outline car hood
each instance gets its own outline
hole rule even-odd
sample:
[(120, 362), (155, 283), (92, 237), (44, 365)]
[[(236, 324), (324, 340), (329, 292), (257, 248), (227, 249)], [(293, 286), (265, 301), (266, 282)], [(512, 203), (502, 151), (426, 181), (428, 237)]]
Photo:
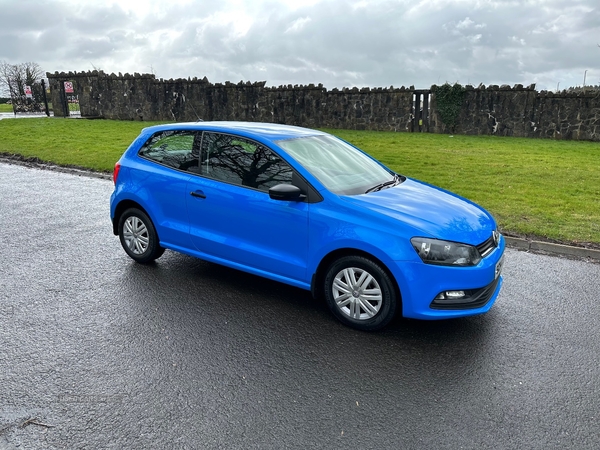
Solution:
[(489, 238), (496, 227), (493, 217), (481, 207), (459, 196), (421, 182), (407, 178), (404, 182), (396, 186), (377, 192), (361, 195), (343, 197), (345, 201), (352, 203), (356, 206), (367, 209), (400, 221), (409, 226), (415, 228), (414, 232), (419, 233), (423, 237), (431, 237), (477, 245)]

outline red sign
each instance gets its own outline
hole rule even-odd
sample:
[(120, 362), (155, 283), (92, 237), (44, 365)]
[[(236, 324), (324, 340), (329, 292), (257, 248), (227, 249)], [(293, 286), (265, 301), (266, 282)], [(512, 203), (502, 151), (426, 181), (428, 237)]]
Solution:
[(65, 93), (74, 93), (73, 84), (74, 83), (70, 82), (66, 81), (67, 82), (64, 82)]
[(25, 86), (25, 92), (26, 98), (32, 98), (32, 91), (30, 86)]

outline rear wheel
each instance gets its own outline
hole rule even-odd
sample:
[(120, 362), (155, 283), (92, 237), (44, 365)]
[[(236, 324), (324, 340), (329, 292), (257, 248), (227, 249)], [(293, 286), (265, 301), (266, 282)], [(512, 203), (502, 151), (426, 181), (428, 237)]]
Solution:
[(129, 208), (121, 215), (118, 228), (120, 241), (122, 246), (128, 255), (137, 262), (142, 263), (149, 263), (160, 257), (164, 252), (164, 248), (160, 247), (158, 237), (153, 224), (149, 217), (142, 211), (136, 208)]
[(328, 306), (337, 319), (346, 325), (360, 330), (371, 331), (381, 329), (391, 321), (396, 313), (397, 303), (396, 292), (392, 281), (385, 270), (376, 263), (364, 257), (358, 256), (346, 256), (332, 263), (328, 270), (324, 279), (324, 288), (325, 298)]

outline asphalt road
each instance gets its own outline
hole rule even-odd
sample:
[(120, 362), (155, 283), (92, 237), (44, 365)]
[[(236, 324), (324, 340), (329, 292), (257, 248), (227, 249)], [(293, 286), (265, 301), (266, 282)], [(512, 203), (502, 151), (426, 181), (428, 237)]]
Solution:
[(113, 184), (105, 180), (0, 163), (0, 449), (177, 449), (182, 448), (343, 449), (600, 449), (600, 336), (598, 332), (600, 264), (507, 250), (504, 288), (496, 304), (486, 316), (442, 322), (424, 322), (398, 319), (382, 332), (369, 334), (351, 330), (336, 322), (323, 304), (312, 299), (307, 292), (167, 251), (155, 265), (143, 266), (130, 261), (111, 232), (107, 201)]

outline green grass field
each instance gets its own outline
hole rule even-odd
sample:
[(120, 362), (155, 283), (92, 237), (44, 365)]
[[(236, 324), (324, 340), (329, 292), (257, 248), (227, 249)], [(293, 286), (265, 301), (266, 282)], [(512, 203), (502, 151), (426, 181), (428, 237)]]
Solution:
[[(461, 136), (340, 130), (326, 130), (360, 147), (399, 173), (451, 190), (480, 204), (493, 213), (505, 233), (542, 238), (568, 243), (587, 243), (600, 244), (600, 143), (542, 140), (480, 136)], [(134, 122), (51, 119), (0, 120), (0, 152), (19, 154), (63, 165), (74, 165), (102, 171), (111, 171), (116, 161), (142, 128), (153, 125), (149, 122)]]

